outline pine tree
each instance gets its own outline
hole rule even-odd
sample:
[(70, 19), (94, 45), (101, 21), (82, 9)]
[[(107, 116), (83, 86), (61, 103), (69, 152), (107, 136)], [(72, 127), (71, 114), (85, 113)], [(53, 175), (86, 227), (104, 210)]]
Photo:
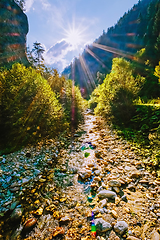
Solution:
[(18, 4), (20, 8), (24, 11), (25, 11), (25, 0), (14, 0), (16, 4)]
[(45, 51), (41, 44), (42, 43), (38, 43), (37, 41), (34, 43), (33, 44), (34, 49), (33, 47), (32, 52), (34, 52), (36, 59), (35, 57), (35, 61), (38, 63), (36, 64), (39, 64), (44, 60), (43, 55), (44, 51)]

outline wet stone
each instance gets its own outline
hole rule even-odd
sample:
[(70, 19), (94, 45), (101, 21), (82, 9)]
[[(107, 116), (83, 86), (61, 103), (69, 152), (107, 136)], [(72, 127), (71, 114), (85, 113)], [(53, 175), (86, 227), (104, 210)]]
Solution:
[(30, 158), (31, 157), (31, 153), (29, 152), (27, 152), (26, 155), (27, 158)]
[(14, 210), (15, 209), (18, 204), (19, 206), (19, 201), (15, 201), (17, 202), (13, 202), (11, 205), (10, 210)]
[[(111, 132), (98, 129), (99, 121), (96, 126), (92, 128), (92, 136), (81, 138), (78, 146), (77, 142), (78, 138), (67, 150), (60, 149), (62, 145), (59, 141), (59, 151), (60, 152), (56, 152), (57, 147), (53, 139), (51, 142), (53, 146), (45, 148), (41, 144), (35, 148), (24, 149), (23, 153), (19, 152), (0, 158), (5, 160), (0, 169), (0, 181), (2, 200), (0, 204), (0, 218), (11, 222), (11, 215), (13, 214), (12, 218), (22, 220), (16, 223), (18, 227), (17, 229), (12, 229), (15, 219), (12, 223), (9, 230), (5, 227), (8, 223), (4, 221), (4, 227), (0, 224), (1, 234), (7, 232), (6, 236), (2, 236), (3, 239), (16, 240), (21, 239), (20, 235), (22, 227), (28, 240), (39, 239), (62, 239), (71, 240), (83, 238), (85, 240), (90, 240), (90, 225), (91, 213), (95, 212), (95, 219), (98, 228), (97, 235), (97, 239), (120, 240), (120, 239), (137, 240), (142, 239), (141, 233), (145, 223), (152, 222), (156, 225), (149, 227), (145, 234), (146, 240), (155, 240), (152, 235), (153, 228), (159, 234), (157, 227), (160, 223), (160, 214), (158, 202), (158, 195), (160, 191), (159, 179), (142, 169), (137, 172), (139, 158), (137, 159), (130, 151), (130, 147), (125, 141), (123, 147), (121, 140), (116, 140)], [(88, 158), (84, 158), (84, 150), (83, 152), (81, 146), (85, 146), (89, 149), (90, 155)], [(97, 155), (90, 144), (96, 143), (98, 151), (103, 158)], [(128, 223), (132, 231), (127, 233), (124, 225)], [(16, 209), (21, 208), (21, 205), (25, 209), (23, 213), (18, 214)], [(135, 187), (136, 193), (128, 191), (131, 185)], [(15, 188), (21, 189), (20, 193), (9, 191)], [(28, 151), (32, 155), (28, 158), (25, 156)], [(57, 154), (55, 162), (52, 156), (54, 156), (53, 151)], [(72, 179), (73, 185), (68, 185), (69, 180)], [(123, 225), (115, 226), (121, 222), (126, 222)], [(92, 123), (89, 120), (88, 124), (89, 130)], [(105, 137), (105, 141), (101, 135)], [(95, 159), (94, 152), (97, 157)], [(126, 190), (127, 184), (129, 188)]]
[(91, 177), (92, 171), (85, 169), (83, 169), (79, 171), (78, 174), (82, 180), (83, 180), (87, 179)]
[(117, 222), (114, 226), (114, 228), (115, 232), (116, 232), (121, 235), (128, 229), (128, 224), (124, 221), (117, 221)]
[(99, 170), (95, 170), (94, 173), (97, 177), (98, 176), (101, 174), (101, 171)]
[(127, 201), (127, 197), (128, 196), (124, 195), (121, 197), (122, 201), (127, 202), (128, 200)]
[(108, 183), (109, 186), (114, 187), (120, 187), (121, 185), (121, 183), (117, 180), (110, 180)]
[(127, 189), (133, 192), (137, 191), (136, 190), (136, 189), (135, 185), (131, 183), (131, 184), (128, 185)]
[(134, 171), (130, 174), (130, 178), (138, 178), (142, 176), (142, 173), (139, 171)]
[(23, 227), (23, 231), (26, 232), (30, 230), (34, 227), (37, 222), (37, 219), (33, 218), (31, 218), (29, 219), (25, 222)]
[(129, 236), (128, 235), (127, 240), (140, 240), (140, 239), (133, 236)]
[(111, 230), (112, 228), (111, 224), (107, 222), (101, 218), (97, 218), (96, 220), (95, 218), (95, 222), (94, 220), (97, 231), (104, 232)]
[(11, 221), (17, 221), (21, 219), (23, 213), (23, 209), (21, 208), (16, 208), (12, 213), (10, 217)]
[(95, 151), (95, 156), (96, 158), (100, 158), (101, 156), (101, 152), (97, 151)]
[(12, 192), (16, 192), (20, 190), (20, 188), (18, 187), (13, 187), (15, 188), (11, 188), (10, 191)]
[(60, 223), (61, 225), (65, 225), (68, 224), (71, 220), (71, 218), (67, 215), (65, 216), (60, 219)]
[(116, 193), (112, 191), (108, 190), (102, 190), (98, 193), (98, 197), (102, 199), (107, 198), (115, 199), (113, 198), (117, 197)]

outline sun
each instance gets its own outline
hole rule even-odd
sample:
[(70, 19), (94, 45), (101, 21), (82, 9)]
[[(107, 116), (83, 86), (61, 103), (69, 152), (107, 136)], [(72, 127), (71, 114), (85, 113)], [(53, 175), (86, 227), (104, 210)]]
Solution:
[(77, 48), (83, 41), (83, 37), (80, 31), (81, 30), (76, 29), (78, 30), (74, 29), (69, 29), (71, 30), (67, 31), (65, 40), (75, 48)]
[(64, 38), (67, 43), (70, 44), (73, 49), (76, 49), (77, 48), (84, 43), (85, 43), (86, 39), (85, 34), (84, 34), (86, 30), (86, 27), (85, 27), (80, 24), (81, 25), (76, 25), (74, 20), (71, 24), (68, 24), (68, 28), (66, 29), (63, 28), (64, 32), (65, 38)]

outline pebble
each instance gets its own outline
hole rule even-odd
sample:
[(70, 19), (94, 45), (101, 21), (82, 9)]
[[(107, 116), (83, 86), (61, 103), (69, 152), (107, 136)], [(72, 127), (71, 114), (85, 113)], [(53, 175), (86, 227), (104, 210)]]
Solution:
[(151, 240), (160, 240), (160, 236), (158, 232), (154, 229), (152, 233), (152, 237)]
[(101, 218), (98, 218), (94, 220), (95, 224), (97, 230), (101, 232), (105, 232), (111, 230), (112, 228), (111, 224), (107, 222)]
[(107, 206), (107, 199), (104, 199), (99, 202), (99, 206), (102, 207), (102, 208)]
[(127, 240), (140, 240), (140, 239), (133, 236), (129, 236), (128, 235)]
[[(103, 154), (104, 159), (88, 159), (81, 165), (77, 165), (83, 161), (80, 156), (75, 160), (73, 155), (73, 160), (70, 160), (68, 165), (57, 166), (57, 171), (52, 167), (52, 171), (47, 162), (53, 161), (51, 152), (44, 150), (45, 154), (29, 151), (30, 155), (27, 159), (25, 149), (24, 152), (17, 152), (17, 156), (10, 161), (5, 157), (0, 170), (0, 186), (2, 186), (0, 192), (4, 197), (0, 204), (0, 217), (3, 217), (5, 212), (13, 211), (8, 220), (16, 221), (22, 219), (23, 224), (25, 217), (30, 217), (22, 226), (24, 231), (28, 231), (37, 224), (37, 219), (31, 217), (35, 215), (39, 220), (34, 232), (41, 230), (41, 234), (52, 227), (53, 235), (48, 235), (47, 239), (55, 237), (61, 234), (65, 234), (65, 238), (70, 229), (72, 218), (74, 223), (79, 222), (78, 229), (83, 232), (85, 240), (90, 240), (86, 235), (90, 230), (85, 229), (85, 220), (91, 217), (92, 210), (96, 214), (95, 219), (98, 232), (107, 232), (102, 236), (98, 236), (100, 240), (104, 239), (117, 240), (121, 238), (131, 240), (140, 240), (140, 232), (144, 226), (143, 222), (153, 221), (156, 225), (160, 223), (160, 218), (159, 205), (156, 205), (158, 196), (160, 189), (159, 184), (160, 180), (153, 177), (150, 173), (146, 172), (142, 169), (136, 170), (137, 166), (135, 156), (129, 155), (128, 146), (121, 148), (121, 143), (116, 143), (114, 138), (113, 142), (110, 138), (107, 142), (110, 146), (106, 148), (110, 150), (105, 153), (106, 146), (97, 142), (103, 150), (98, 151), (100, 155)], [(71, 174), (76, 173), (79, 168), (78, 175), (82, 175), (82, 180), (87, 180), (91, 182), (85, 182), (85, 188), (87, 195), (92, 194), (91, 201), (86, 203), (86, 199), (83, 195), (83, 188), (84, 184), (81, 182), (77, 183), (78, 191), (76, 192), (73, 185), (73, 189), (68, 188), (67, 192), (63, 189), (57, 188), (52, 182), (56, 176), (63, 180), (62, 177), (72, 177)], [(19, 198), (20, 203), (16, 202), (17, 198), (16, 196), (20, 197), (20, 193), (15, 193), (20, 190), (22, 193), (26, 193), (26, 197), (32, 197), (29, 200), (37, 210), (28, 215), (21, 212), (21, 199)], [(152, 240), (159, 240), (158, 230), (155, 230), (155, 233), (152, 233)], [(138, 237), (130, 236), (126, 237), (128, 227), (127, 221), (131, 226), (132, 232), (128, 232), (129, 235), (133, 234)], [(43, 200), (45, 195), (51, 197), (44, 205)], [(14, 239), (19, 230), (10, 237), (7, 239)], [(70, 236), (74, 240), (74, 234), (80, 234), (76, 229), (77, 232)], [(66, 225), (64, 229), (56, 226), (61, 225)], [(138, 216), (142, 217), (140, 221), (135, 220)], [(43, 190), (40, 193), (38, 187), (42, 187)], [(89, 192), (92, 186), (95, 191)], [(107, 168), (103, 166), (106, 160)], [(115, 151), (116, 144), (119, 151)], [(128, 187), (131, 191), (126, 190), (127, 183)], [(65, 212), (71, 214), (63, 216)], [(113, 235), (109, 235), (112, 228)], [(123, 218), (125, 221), (116, 221)], [(43, 169), (47, 174), (43, 175)], [(153, 229), (153, 225), (150, 232), (150, 236)], [(94, 161), (94, 163), (87, 163), (90, 161)], [(46, 216), (46, 211), (50, 212)], [(104, 158), (105, 154), (108, 160)], [(60, 190), (64, 191), (62, 195)], [(113, 152), (117, 152), (118, 156)], [(123, 157), (124, 161), (120, 161)], [(131, 161), (134, 157), (135, 161)], [(98, 193), (96, 197), (94, 193)], [(71, 170), (76, 168), (76, 171)], [(122, 166), (115, 166), (117, 164)], [(134, 203), (132, 207), (132, 200)], [(125, 161), (126, 156), (128, 159)], [(49, 179), (50, 181), (45, 184)], [(92, 175), (94, 179), (91, 179)], [(52, 193), (56, 194), (52, 196)]]
[(132, 183), (128, 185), (127, 189), (129, 189), (131, 191), (135, 192), (136, 190), (136, 188), (134, 184)]
[(97, 151), (95, 151), (95, 156), (96, 158), (100, 158), (101, 156), (101, 152)]
[(78, 175), (80, 176), (82, 180), (84, 180), (91, 177), (92, 171), (85, 169), (80, 169), (82, 170), (78, 171)]
[(114, 210), (112, 210), (111, 213), (113, 217), (117, 219), (118, 217), (118, 215), (116, 211)]
[(23, 229), (25, 231), (30, 231), (28, 230), (32, 229), (32, 227), (34, 227), (37, 222), (37, 219), (33, 218), (28, 219), (24, 224)]
[(99, 176), (101, 172), (99, 171), (101, 170), (95, 170), (94, 173), (96, 176)]
[(60, 223), (61, 225), (64, 224), (68, 224), (71, 220), (71, 218), (67, 215), (65, 216), (60, 219)]
[(121, 183), (117, 180), (110, 180), (108, 183), (109, 186), (114, 187), (120, 187), (121, 185)]
[(96, 181), (101, 182), (101, 178), (97, 176), (95, 178), (94, 176), (94, 181)]
[(121, 197), (122, 201), (127, 202), (128, 202), (127, 197), (128, 196), (124, 195)]
[(115, 199), (115, 203), (117, 206), (120, 202), (122, 200), (118, 197), (116, 197)]
[(108, 190), (102, 190), (98, 193), (98, 197), (102, 199), (103, 198), (104, 199), (105, 198), (109, 198), (113, 199), (118, 196), (116, 194), (116, 193), (112, 191)]
[(139, 171), (133, 171), (132, 173), (131, 171), (130, 178), (138, 178), (142, 176), (142, 173)]
[(21, 219), (23, 213), (23, 209), (21, 208), (16, 208), (12, 213), (10, 217), (11, 221), (17, 221)]
[(19, 205), (19, 201), (15, 201), (17, 202), (13, 202), (11, 205), (10, 210), (14, 210), (17, 205)]
[(39, 216), (42, 215), (43, 211), (43, 207), (41, 207), (35, 211), (34, 210), (34, 214)]
[(115, 192), (118, 193), (120, 192), (120, 188), (118, 187), (112, 187)]
[(128, 229), (128, 224), (124, 221), (117, 221), (117, 222), (114, 226), (114, 228), (115, 232), (116, 232), (121, 235)]

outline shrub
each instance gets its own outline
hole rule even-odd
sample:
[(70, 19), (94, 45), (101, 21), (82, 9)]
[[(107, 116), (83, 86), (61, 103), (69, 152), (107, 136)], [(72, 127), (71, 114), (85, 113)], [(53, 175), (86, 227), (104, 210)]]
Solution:
[(81, 93), (78, 87), (73, 85), (72, 81), (71, 80), (67, 80), (64, 84), (63, 92), (61, 95), (61, 101), (65, 114), (66, 118), (66, 122), (71, 122), (73, 128), (77, 126), (79, 122), (83, 120), (83, 114), (84, 110), (86, 107), (86, 101), (82, 98)]
[(133, 110), (134, 110), (133, 104), (133, 100), (137, 97), (137, 95), (143, 84), (144, 80), (144, 78), (140, 76), (134, 77), (132, 71), (132, 69), (130, 63), (122, 58), (115, 58), (114, 60), (113, 58), (113, 63), (111, 73), (107, 75), (103, 83), (95, 90), (91, 96), (90, 104), (97, 103), (97, 105), (95, 109), (95, 114), (98, 114), (103, 115), (106, 117), (115, 118), (113, 119), (119, 122), (126, 122), (131, 118)]
[(4, 142), (2, 148), (7, 148), (12, 151), (21, 147), (29, 143), (34, 143), (42, 138), (47, 137), (51, 138), (56, 136), (61, 132), (69, 129), (72, 122), (72, 126), (76, 127), (83, 118), (83, 112), (86, 104), (81, 95), (79, 88), (74, 86), (73, 85), (71, 80), (66, 81), (64, 77), (59, 77), (57, 70), (48, 70), (45, 68), (33, 68), (31, 67), (27, 68), (21, 64), (15, 63), (10, 70), (4, 69), (0, 71), (0, 129), (1, 133), (0, 140)]
[(10, 70), (5, 70), (0, 73), (0, 80), (3, 90), (1, 98), (1, 107), (2, 111), (1, 120), (1, 126), (3, 134), (3, 138), (6, 144), (12, 146), (13, 144), (17, 146), (25, 143), (34, 141), (40, 137), (49, 135), (53, 136), (55, 132), (59, 131), (62, 126), (62, 119), (63, 115), (62, 106), (56, 98), (55, 94), (46, 80), (42, 77), (40, 73), (37, 73), (35, 69), (31, 68), (27, 68), (21, 64), (15, 63)]

